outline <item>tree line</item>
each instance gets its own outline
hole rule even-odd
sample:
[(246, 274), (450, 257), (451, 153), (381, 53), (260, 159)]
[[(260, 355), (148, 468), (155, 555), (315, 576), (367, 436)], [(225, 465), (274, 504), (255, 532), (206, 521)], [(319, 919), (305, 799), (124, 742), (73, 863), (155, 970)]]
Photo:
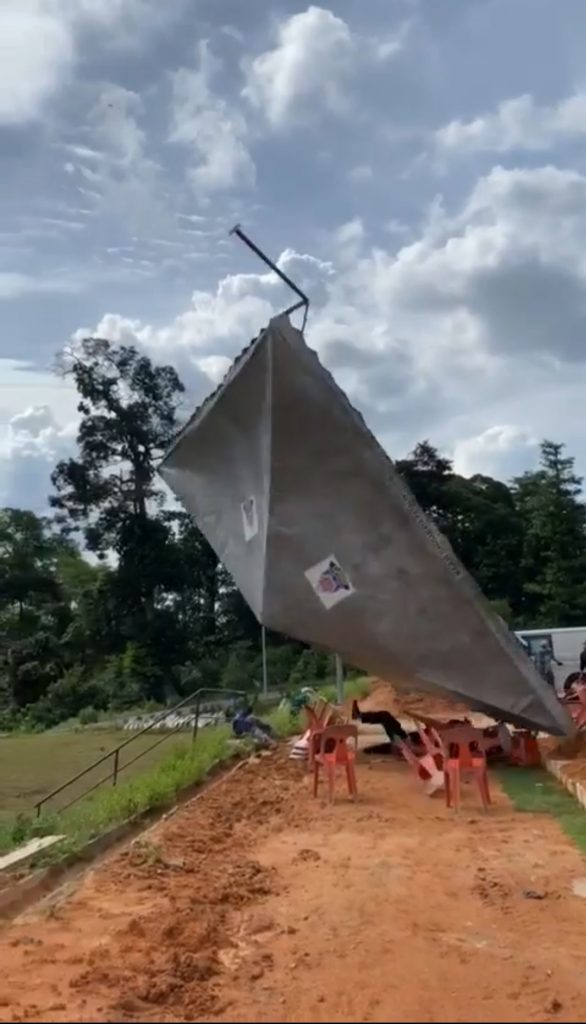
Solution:
[[(132, 346), (119, 346), (91, 337), (63, 356), (63, 372), (71, 377), (79, 394), (77, 456), (59, 462), (52, 475), (51, 514), (43, 517), (22, 509), (0, 509), (0, 728), (25, 724), (44, 727), (79, 714), (88, 721), (101, 710), (129, 708), (147, 702), (163, 703), (204, 686), (246, 689), (261, 683), (260, 626), (203, 536), (185, 512), (170, 506), (156, 475), (157, 464), (176, 432), (183, 385), (172, 366), (157, 366)], [(466, 479), (426, 440), (396, 466), (426, 513), (433, 519), (493, 605), (511, 627), (569, 626), (586, 624), (586, 508), (581, 497), (581, 481), (562, 445), (543, 441), (539, 468), (506, 483), (479, 474)], [(279, 687), (327, 677), (331, 670), (329, 658), (277, 634), (269, 634), (268, 659), (270, 682)]]

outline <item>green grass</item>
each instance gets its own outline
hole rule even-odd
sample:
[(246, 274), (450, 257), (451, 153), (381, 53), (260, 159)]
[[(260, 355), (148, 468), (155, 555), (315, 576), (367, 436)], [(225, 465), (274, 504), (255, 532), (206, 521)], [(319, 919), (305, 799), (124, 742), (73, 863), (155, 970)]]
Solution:
[[(84, 729), (60, 729), (39, 734), (13, 733), (0, 737), (0, 823), (17, 815), (30, 813), (38, 800), (122, 742), (134, 734), (120, 730), (88, 727)], [(121, 779), (125, 781), (153, 767), (169, 756), (169, 745), (176, 742), (170, 738), (153, 749), (124, 771), (124, 766), (142, 751), (146, 751), (164, 734), (154, 732), (137, 738), (120, 752)], [(61, 796), (51, 802), (52, 809), (58, 809), (91, 787), (112, 770), (114, 760), (110, 759), (75, 783)]]
[(203, 730), (193, 746), (188, 740), (166, 748), (166, 756), (156, 765), (116, 787), (103, 787), (93, 795), (62, 812), (43, 814), (40, 819), (22, 815), (0, 824), (0, 852), (4, 852), (34, 836), (55, 833), (63, 834), (68, 838), (45, 855), (40, 855), (36, 863), (46, 863), (79, 849), (91, 839), (144, 811), (171, 803), (181, 789), (202, 781), (214, 766), (227, 760), (234, 753), (234, 746), (230, 742), (230, 731), (228, 726)]
[[(201, 729), (194, 745), (187, 736), (179, 742), (170, 738), (124, 771), (124, 765), (162, 736), (156, 733), (137, 738), (120, 755), (121, 779), (115, 788), (109, 782), (68, 809), (63, 806), (107, 774), (111, 764), (110, 759), (73, 785), (59, 798), (54, 799), (38, 820), (32, 813), (35, 801), (128, 737), (128, 733), (93, 728), (53, 731), (42, 734), (14, 734), (0, 738), (0, 854), (36, 836), (50, 834), (64, 834), (67, 839), (28, 864), (33, 867), (52, 862), (80, 849), (91, 839), (144, 811), (171, 804), (180, 791), (203, 780), (213, 767), (227, 760), (239, 749), (244, 754), (249, 748), (245, 743), (235, 746), (228, 726)], [(301, 718), (284, 706), (263, 715), (281, 739), (302, 730)], [(349, 680), (345, 688), (347, 696), (363, 696), (369, 689), (364, 680)], [(326, 687), (320, 692), (329, 699), (336, 695)]]
[[(366, 678), (347, 679), (344, 684), (344, 692), (346, 699), (350, 698), (359, 700), (367, 695), (370, 690), (370, 681)], [(337, 703), (337, 691), (335, 683), (319, 687), (319, 694), (332, 703)]]
[(586, 813), (579, 803), (544, 769), (503, 768), (498, 774), (502, 787), (511, 800), (516, 809), (522, 812), (551, 814), (557, 820), (565, 833), (577, 846), (581, 852), (586, 854)]

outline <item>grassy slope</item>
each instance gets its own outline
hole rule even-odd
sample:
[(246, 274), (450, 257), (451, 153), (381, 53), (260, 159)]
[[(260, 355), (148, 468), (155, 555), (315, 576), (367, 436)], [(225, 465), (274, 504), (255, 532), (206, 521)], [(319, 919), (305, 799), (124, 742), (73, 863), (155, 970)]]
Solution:
[(498, 774), (503, 788), (517, 809), (522, 812), (550, 814), (556, 818), (564, 831), (576, 844), (582, 853), (586, 853), (586, 813), (578, 802), (544, 769), (502, 769)]
[[(91, 728), (50, 731), (40, 734), (13, 733), (0, 737), (0, 823), (18, 814), (31, 812), (35, 802), (128, 738), (132, 733), (111, 729), (95, 729)], [(91, 787), (112, 770), (114, 760), (110, 759), (73, 785), (61, 799), (57, 797), (51, 806), (58, 808)], [(123, 781), (147, 770), (169, 755), (169, 744), (176, 742), (170, 738), (129, 767), (120, 777)], [(120, 767), (153, 745), (161, 737), (162, 733), (152, 733), (136, 739), (120, 753)]]
[[(0, 739), (0, 746), (9, 764), (8, 776), (4, 775), (0, 763), (0, 794), (10, 794), (10, 785), (23, 788), (24, 781), (14, 783), (14, 778), (28, 779), (29, 790), (25, 801), (17, 796), (12, 798), (12, 804), (21, 805), (21, 815), (15, 818), (14, 808), (0, 822), (0, 854), (36, 835), (64, 832), (68, 840), (38, 858), (37, 863), (59, 858), (79, 848), (90, 839), (142, 811), (169, 803), (181, 789), (202, 780), (214, 766), (229, 759), (235, 751), (229, 727), (201, 729), (195, 746), (184, 732), (180, 738), (170, 738), (130, 768), (116, 788), (106, 785), (71, 808), (60, 812), (56, 803), (57, 813), (44, 813), (39, 821), (29, 816), (36, 798), (85, 766), (116, 743), (116, 734), (102, 730), (62, 731), (29, 736), (17, 736)], [(291, 735), (300, 729), (300, 720), (285, 708), (278, 708), (263, 716), (281, 738)], [(148, 745), (158, 738), (156, 734), (135, 740), (121, 758), (121, 765), (138, 753), (138, 744)], [(362, 696), (369, 687), (363, 680), (351, 680), (345, 686), (347, 696)], [(95, 782), (109, 770), (107, 763), (95, 771)], [(87, 776), (79, 785), (85, 788), (91, 784)]]

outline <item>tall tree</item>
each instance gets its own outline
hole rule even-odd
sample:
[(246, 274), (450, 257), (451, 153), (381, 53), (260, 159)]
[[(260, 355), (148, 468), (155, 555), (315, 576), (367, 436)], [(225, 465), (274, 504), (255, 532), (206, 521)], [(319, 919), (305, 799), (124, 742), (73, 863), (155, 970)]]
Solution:
[(418, 443), (407, 458), (396, 461), (396, 469), (407, 483), (421, 507), (433, 520), (438, 528), (448, 535), (450, 531), (451, 505), (448, 485), (453, 476), (453, 469), (451, 461), (441, 456), (437, 450), (427, 439)]
[(447, 537), (458, 556), (489, 599), (506, 605), (514, 617), (519, 612), (521, 601), (521, 585), (520, 572), (522, 525), (510, 491), (506, 484), (481, 475), (467, 479), (454, 473), (451, 461), (445, 458), (427, 440), (419, 443), (407, 458), (396, 463), (397, 468), (410, 487), (422, 508)]
[(0, 676), (3, 698), (0, 703), (28, 704), (37, 699), (61, 671), (60, 637), (71, 616), (58, 579), (58, 560), (64, 549), (63, 542), (51, 534), (48, 522), (29, 511), (8, 508), (0, 510)]
[(586, 618), (586, 507), (581, 498), (582, 479), (575, 474), (573, 458), (564, 455), (565, 446), (545, 439), (541, 446), (540, 468), (534, 472), (528, 472), (514, 480), (514, 492), (518, 508), (524, 523), (524, 539), (522, 565), (524, 577), (523, 613), (526, 625), (561, 626), (582, 625)]
[(449, 529), (450, 540), (462, 562), (473, 576), (487, 598), (506, 610), (509, 623), (520, 614), (522, 602), (522, 576), (521, 565), (523, 545), (523, 523), (509, 487), (504, 483), (483, 475), (478, 474), (468, 479), (455, 475), (448, 485), (451, 514)]
[(167, 447), (177, 428), (176, 412), (184, 386), (171, 366), (157, 366), (131, 346), (118, 346), (99, 338), (86, 338), (79, 347), (63, 355), (63, 371), (72, 377), (81, 399), (78, 408), (82, 416), (78, 434), (78, 457), (59, 462), (51, 478), (56, 492), (50, 500), (57, 513), (57, 520), (66, 532), (80, 531), (88, 549), (104, 559), (109, 552), (117, 561), (116, 573), (110, 581), (122, 624), (123, 641), (150, 645), (160, 633), (156, 605), (157, 593), (164, 584), (173, 541), (171, 527), (160, 512), (165, 497), (156, 483), (156, 462)]

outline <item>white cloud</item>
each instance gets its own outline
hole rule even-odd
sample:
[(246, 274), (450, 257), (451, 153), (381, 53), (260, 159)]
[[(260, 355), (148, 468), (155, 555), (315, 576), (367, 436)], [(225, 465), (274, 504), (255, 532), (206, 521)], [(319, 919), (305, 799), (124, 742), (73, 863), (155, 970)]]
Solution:
[(352, 67), (354, 56), (354, 44), (351, 32), (346, 22), (329, 10), (311, 5), (305, 12), (294, 15), (280, 25), (276, 44), (274, 48), (257, 56), (248, 67), (248, 79), (245, 94), (254, 105), (262, 109), (273, 124), (279, 125), (300, 114), (305, 114), (317, 96), (329, 109), (343, 108), (343, 84)]
[(335, 233), (335, 240), (339, 257), (345, 262), (350, 263), (356, 260), (365, 242), (365, 231), (363, 223), (361, 219), (357, 217), (339, 227)]
[(195, 166), (188, 169), (188, 177), (196, 193), (250, 186), (255, 180), (255, 166), (247, 147), (247, 125), (242, 115), (232, 105), (212, 92), (211, 81), (219, 65), (210, 52), (205, 41), (198, 47), (198, 66), (194, 69), (181, 68), (173, 74), (173, 119), (171, 140), (189, 147), (195, 158)]
[(48, 509), (48, 495), (50, 491), (50, 475), (57, 461), (73, 452), (77, 427), (74, 421), (63, 426), (58, 423), (51, 408), (46, 405), (29, 407), (23, 412), (12, 417), (5, 428), (0, 431), (0, 505), (22, 505), (42, 513)]
[(556, 104), (548, 106), (539, 106), (529, 94), (501, 102), (495, 113), (483, 115), (467, 122), (454, 120), (437, 131), (436, 142), (440, 150), (460, 153), (473, 152), (494, 152), (503, 153), (515, 150), (546, 151), (566, 140), (581, 138), (586, 134), (586, 93), (578, 92)]
[(0, 124), (17, 124), (33, 120), (40, 116), (46, 102), (67, 79), (73, 67), (75, 53), (73, 34), (67, 21), (60, 18), (55, 10), (38, 0), (19, 0), (15, 3), (6, 2), (0, 5)]
[(508, 480), (537, 464), (539, 453), (539, 444), (537, 439), (525, 429), (511, 425), (489, 427), (479, 435), (457, 441), (454, 450), (454, 467), (456, 472), (469, 477), (476, 473)]
[(167, 7), (166, 17), (170, 17), (170, 10), (178, 6), (175, 0), (164, 5), (155, 0), (4, 0), (0, 5), (0, 124), (18, 124), (38, 120), (45, 111), (48, 103), (71, 78), (77, 60), (80, 41), (86, 31), (98, 29), (108, 33), (108, 41), (138, 41), (145, 32), (161, 23), (161, 7)]
[[(566, 409), (581, 407), (581, 368), (586, 360), (582, 340), (586, 323), (586, 258), (582, 249), (586, 223), (586, 174), (549, 167), (535, 169), (495, 169), (478, 181), (467, 198), (451, 213), (438, 198), (414, 241), (405, 242), (400, 233), (390, 239), (388, 248), (373, 248), (359, 218), (342, 225), (331, 237), (331, 261), (286, 250), (278, 262), (312, 298), (307, 337), (392, 455), (401, 455), (419, 439), (428, 436), (445, 450), (454, 450), (459, 470), (493, 472), (505, 477), (533, 463), (536, 437), (551, 436), (571, 439)], [(215, 288), (196, 290), (189, 307), (163, 327), (110, 313), (95, 328), (97, 334), (143, 347), (156, 361), (172, 363), (189, 386), (188, 403), (199, 401), (220, 380), (230, 360), (290, 298), (273, 274), (259, 273), (225, 275)]]
[(368, 164), (358, 164), (349, 170), (346, 175), (349, 180), (356, 182), (363, 182), (372, 180), (374, 175), (373, 168)]
[(149, 237), (169, 230), (172, 219), (161, 182), (161, 167), (149, 154), (147, 136), (141, 122), (145, 112), (144, 102), (138, 94), (120, 85), (110, 83), (103, 86), (88, 116), (93, 146), (75, 143), (67, 144), (66, 150), (78, 159), (69, 165), (92, 185), (91, 189), (78, 186), (79, 192), (97, 202), (100, 213), (115, 216), (121, 225), (141, 237)]
[(328, 9), (312, 5), (303, 12), (295, 14), (279, 24), (274, 47), (245, 62), (246, 85), (243, 92), (252, 105), (261, 110), (273, 126), (280, 127), (292, 121), (314, 115), (317, 109), (325, 109), (339, 114), (347, 111), (351, 103), (348, 90), (350, 79), (356, 70), (373, 62), (384, 62), (402, 51), (410, 23), (403, 23), (394, 35), (376, 39), (353, 33), (346, 21)]
[(123, 166), (133, 165), (144, 159), (145, 133), (138, 123), (138, 118), (143, 112), (143, 103), (138, 94), (119, 85), (111, 84), (103, 89), (90, 114), (90, 123), (93, 127), (95, 138), (100, 150), (77, 146), (73, 147), (78, 156), (95, 161), (99, 167), (105, 156)]
[(0, 300), (6, 300), (15, 299), (27, 294), (46, 292), (68, 293), (78, 291), (79, 282), (66, 276), (60, 277), (38, 277), (16, 272), (0, 272)]
[[(575, 379), (574, 365), (585, 360), (582, 339), (586, 322), (586, 260), (581, 247), (586, 227), (586, 176), (549, 167), (532, 170), (495, 170), (480, 180), (459, 210), (449, 215), (437, 201), (417, 240), (406, 244), (397, 235), (394, 249), (372, 249), (360, 219), (343, 224), (332, 238), (332, 262), (286, 250), (278, 262), (311, 297), (307, 337), (394, 455), (403, 452), (417, 439), (427, 435), (452, 448), (461, 440), (472, 439), (458, 454), (463, 459), (482, 445), (500, 459), (511, 436), (504, 427), (491, 434), (491, 425), (515, 423), (532, 437), (556, 431), (557, 406)], [(289, 299), (271, 273), (226, 275), (214, 290), (194, 292), (191, 307), (163, 328), (109, 314), (97, 327), (98, 334), (144, 346), (156, 359), (173, 361), (199, 400), (235, 354)]]

